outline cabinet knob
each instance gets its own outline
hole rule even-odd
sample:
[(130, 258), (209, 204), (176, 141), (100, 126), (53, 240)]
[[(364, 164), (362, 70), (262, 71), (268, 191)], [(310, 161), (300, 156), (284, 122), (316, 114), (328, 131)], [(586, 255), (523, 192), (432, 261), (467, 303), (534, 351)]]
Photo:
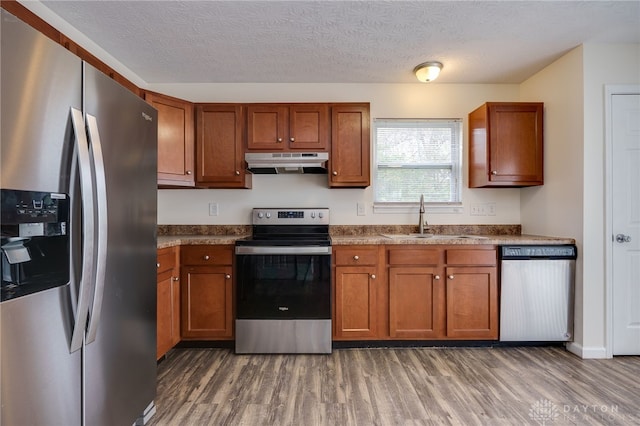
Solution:
[(231, 275), (230, 274), (226, 274), (225, 277), (226, 279), (230, 279), (231, 277)]
[(295, 142), (295, 138), (293, 137), (291, 137), (290, 140), (291, 142)]
[(332, 174), (332, 175), (337, 176), (338, 174), (338, 172), (337, 171), (333, 171)]
[(448, 275), (448, 278), (452, 280), (454, 279), (454, 275)]
[(359, 259), (359, 257), (360, 256), (357, 255), (353, 256), (353, 259), (356, 261), (360, 260)]
[(281, 138), (277, 138), (277, 142), (280, 143), (284, 140)]
[(161, 266), (160, 263), (157, 263), (157, 268), (159, 268)]
[(435, 275), (434, 278), (436, 280), (440, 280), (440, 276), (439, 275)]
[(371, 274), (371, 279), (376, 279), (376, 275), (375, 274)]
[(235, 175), (238, 175), (236, 176), (240, 175), (240, 172), (236, 170), (235, 173)]
[(188, 175), (192, 175), (192, 171), (191, 170), (187, 170), (186, 173)]
[(179, 281), (179, 277), (172, 277), (172, 280), (176, 282)]
[(210, 258), (210, 256), (208, 255), (204, 255), (203, 258), (205, 260), (209, 260)]
[(494, 170), (490, 173), (493, 175), (497, 175), (499, 173), (495, 170)]

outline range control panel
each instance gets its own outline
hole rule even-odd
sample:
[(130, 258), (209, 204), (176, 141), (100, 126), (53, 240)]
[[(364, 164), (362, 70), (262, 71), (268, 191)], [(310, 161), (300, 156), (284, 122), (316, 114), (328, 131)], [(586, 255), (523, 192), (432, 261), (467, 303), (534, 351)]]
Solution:
[(329, 208), (254, 208), (252, 212), (252, 225), (314, 225), (318, 224), (329, 225)]

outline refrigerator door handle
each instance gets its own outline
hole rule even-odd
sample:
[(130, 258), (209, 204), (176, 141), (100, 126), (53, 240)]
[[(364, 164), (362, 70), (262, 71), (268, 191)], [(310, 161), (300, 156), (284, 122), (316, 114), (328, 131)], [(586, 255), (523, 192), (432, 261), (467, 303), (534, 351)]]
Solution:
[(108, 235), (108, 213), (105, 170), (100, 137), (96, 118), (90, 114), (86, 114), (86, 121), (95, 175), (95, 189), (97, 216), (97, 240), (95, 282), (93, 301), (87, 334), (87, 345), (95, 340), (100, 320), (104, 290), (106, 271), (106, 266)]
[(70, 354), (82, 348), (86, 330), (89, 307), (93, 293), (94, 261), (94, 236), (95, 232), (94, 223), (94, 200), (92, 172), (87, 140), (82, 112), (76, 108), (71, 108), (71, 116), (74, 133), (75, 149), (77, 153), (81, 196), (82, 218), (82, 269), (79, 283), (78, 298), (70, 345)]

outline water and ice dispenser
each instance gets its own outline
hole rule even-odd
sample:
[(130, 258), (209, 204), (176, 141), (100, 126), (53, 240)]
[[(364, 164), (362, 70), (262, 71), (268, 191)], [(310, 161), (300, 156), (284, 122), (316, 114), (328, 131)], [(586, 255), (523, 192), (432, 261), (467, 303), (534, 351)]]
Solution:
[(1, 288), (2, 302), (69, 283), (70, 257), (70, 247), (68, 227), (69, 213), (69, 199), (66, 194), (45, 192), (1, 189), (1, 238), (0, 242), (2, 283)]

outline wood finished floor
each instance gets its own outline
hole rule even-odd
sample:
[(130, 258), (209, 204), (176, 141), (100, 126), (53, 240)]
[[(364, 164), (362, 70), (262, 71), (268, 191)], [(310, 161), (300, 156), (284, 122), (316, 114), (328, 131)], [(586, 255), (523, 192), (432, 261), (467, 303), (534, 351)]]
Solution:
[(157, 412), (148, 425), (305, 425), (513, 425), (540, 424), (553, 425), (576, 424), (629, 425), (640, 424), (640, 357), (618, 357), (607, 360), (583, 360), (559, 347), (512, 347), (508, 348), (415, 348), (337, 349), (330, 355), (236, 355), (230, 349), (174, 349), (158, 368)]

